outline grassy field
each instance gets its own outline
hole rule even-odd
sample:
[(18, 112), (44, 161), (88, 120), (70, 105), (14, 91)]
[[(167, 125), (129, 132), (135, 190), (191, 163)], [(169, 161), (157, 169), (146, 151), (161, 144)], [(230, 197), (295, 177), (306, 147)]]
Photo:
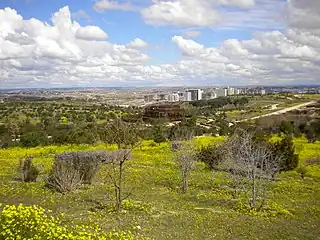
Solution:
[[(184, 195), (180, 194), (180, 175), (172, 156), (168, 142), (157, 145), (149, 141), (144, 141), (141, 147), (135, 150), (133, 154), (133, 159), (128, 165), (126, 170), (125, 187), (126, 191), (132, 193), (124, 205), (124, 211), (118, 214), (108, 212), (108, 207), (111, 203), (113, 194), (112, 186), (107, 177), (107, 166), (103, 166), (93, 186), (84, 186), (76, 192), (63, 195), (52, 191), (45, 187), (44, 180), (51, 168), (53, 161), (53, 154), (68, 151), (80, 151), (102, 149), (113, 149), (114, 146), (99, 145), (95, 146), (81, 145), (37, 147), (28, 149), (16, 148), (0, 150), (0, 203), (7, 204), (15, 204), (22, 203), (28, 205), (35, 204), (44, 208), (50, 209), (56, 214), (60, 214), (65, 225), (75, 224), (96, 225), (100, 226), (103, 231), (122, 230), (138, 231), (145, 236), (155, 239), (301, 239), (320, 239), (320, 165), (308, 166), (307, 178), (303, 179), (294, 171), (281, 174), (278, 181), (272, 183), (266, 209), (261, 212), (254, 212), (242, 207), (241, 202), (233, 199), (231, 193), (230, 180), (226, 174), (221, 172), (214, 173), (206, 169), (204, 165), (199, 162), (191, 174), (190, 181), (190, 192)], [(35, 163), (42, 165), (43, 170), (39, 181), (34, 183), (24, 183), (14, 180), (18, 163), (18, 157), (35, 156)], [(300, 164), (303, 165), (306, 159), (320, 154), (320, 143), (310, 144), (304, 139), (295, 139), (295, 144), (300, 156)], [(202, 137), (197, 139), (198, 146), (218, 142), (223, 138)]]

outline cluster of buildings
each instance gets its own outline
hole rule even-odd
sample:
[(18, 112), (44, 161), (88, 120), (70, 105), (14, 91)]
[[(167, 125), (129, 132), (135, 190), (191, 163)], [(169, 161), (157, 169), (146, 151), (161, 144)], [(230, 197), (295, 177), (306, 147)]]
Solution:
[(245, 89), (236, 88), (230, 87), (226, 87), (228, 88), (213, 88), (202, 90), (204, 89), (188, 89), (184, 91), (179, 92), (181, 91), (170, 93), (171, 94), (148, 95), (144, 96), (145, 103), (146, 102), (155, 102), (164, 101), (171, 102), (188, 101), (186, 102), (194, 101), (198, 101), (204, 99), (206, 100), (213, 99), (220, 97), (224, 97), (236, 95), (240, 95), (249, 94), (258, 95), (258, 94), (262, 95), (266, 93), (266, 92), (263, 88)]

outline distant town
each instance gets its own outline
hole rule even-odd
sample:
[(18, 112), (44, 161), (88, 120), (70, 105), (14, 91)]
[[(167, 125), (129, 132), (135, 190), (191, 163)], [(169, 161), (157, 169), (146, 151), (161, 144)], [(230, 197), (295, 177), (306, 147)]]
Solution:
[(190, 102), (194, 101), (215, 99), (220, 97), (224, 97), (242, 95), (252, 95), (281, 94), (287, 93), (299, 95), (300, 94), (315, 94), (320, 93), (320, 86), (269, 86), (247, 87), (236, 87), (232, 86), (220, 87), (210, 87), (205, 87), (129, 87), (123, 88), (119, 87), (115, 88), (112, 87), (108, 88), (71, 88), (49, 89), (6, 89), (0, 90), (0, 101), (9, 100), (64, 100), (71, 101), (84, 100), (90, 102), (95, 102), (104, 103), (109, 105), (128, 106), (137, 106), (141, 107), (157, 103), (172, 102)]

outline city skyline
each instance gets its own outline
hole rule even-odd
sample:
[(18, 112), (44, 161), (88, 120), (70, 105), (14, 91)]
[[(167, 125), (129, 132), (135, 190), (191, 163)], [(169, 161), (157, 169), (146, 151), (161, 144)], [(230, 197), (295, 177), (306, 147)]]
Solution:
[(48, 2), (37, 0), (5, 0), (0, 2), (0, 89), (35, 88), (93, 87), (170, 86), (271, 86), (314, 85), (319, 84), (320, 68), (320, 2), (316, 0), (301, 1), (297, 0), (174, 0), (144, 1), (107, 0), (87, 1), (61, 0)]

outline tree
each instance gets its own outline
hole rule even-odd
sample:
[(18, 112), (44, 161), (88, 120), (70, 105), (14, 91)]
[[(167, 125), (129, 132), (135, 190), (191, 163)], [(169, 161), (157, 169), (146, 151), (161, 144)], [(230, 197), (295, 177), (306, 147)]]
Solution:
[(217, 167), (221, 164), (224, 159), (225, 150), (224, 145), (207, 145), (209, 146), (204, 146), (200, 148), (201, 149), (197, 151), (197, 159), (202, 162), (206, 164), (207, 167), (211, 170), (218, 170)]
[(280, 141), (275, 143), (272, 147), (273, 154), (275, 158), (279, 158), (281, 156), (280, 166), (279, 167), (279, 171), (290, 171), (294, 169), (298, 166), (299, 160), (299, 156), (295, 152), (295, 148), (291, 137), (287, 135)]
[(294, 127), (291, 122), (287, 121), (282, 121), (280, 127), (280, 131), (286, 134), (292, 134), (294, 131)]
[(107, 125), (105, 126), (104, 133), (102, 139), (108, 143), (112, 143), (117, 145), (118, 149), (132, 147), (130, 146), (135, 146), (139, 141), (138, 135), (139, 127), (137, 124), (131, 124), (124, 122), (122, 119), (118, 118), (113, 121)]
[(40, 131), (32, 131), (34, 132), (29, 132), (23, 133), (23, 134), (20, 138), (20, 144), (24, 147), (35, 147), (40, 145), (44, 145), (48, 144), (48, 138), (46, 134), (44, 132)]
[(182, 193), (186, 193), (188, 190), (188, 181), (190, 172), (192, 169), (194, 165), (196, 158), (195, 144), (194, 143), (191, 138), (188, 141), (182, 142), (178, 149), (174, 150), (174, 153), (175, 159), (178, 165), (179, 171), (180, 169), (182, 179), (181, 184), (181, 189)]
[(153, 141), (160, 144), (161, 142), (165, 142), (166, 140), (166, 129), (163, 125), (157, 124), (152, 127), (152, 137)]
[(126, 164), (132, 157), (132, 151), (140, 144), (137, 132), (138, 132), (138, 128), (124, 122), (120, 119), (117, 119), (107, 126), (107, 131), (110, 135), (111, 139), (109, 140), (113, 143), (117, 144), (118, 149), (112, 157), (111, 162), (111, 168), (108, 172), (108, 176), (112, 183), (114, 191), (115, 203), (115, 209), (117, 212), (121, 210), (123, 200), (130, 196), (131, 192), (124, 197), (124, 184), (125, 168)]
[[(225, 163), (229, 165), (231, 176), (233, 175), (234, 187), (240, 190), (244, 189), (246, 196), (248, 196), (249, 205), (256, 210), (260, 210), (265, 203), (268, 185), (279, 168), (279, 164), (281, 161), (281, 156), (273, 154), (267, 141), (255, 140), (253, 133), (242, 130), (237, 130), (229, 140), (227, 141), (226, 146), (227, 151), (225, 157)], [(244, 180), (238, 177), (243, 175)]]

